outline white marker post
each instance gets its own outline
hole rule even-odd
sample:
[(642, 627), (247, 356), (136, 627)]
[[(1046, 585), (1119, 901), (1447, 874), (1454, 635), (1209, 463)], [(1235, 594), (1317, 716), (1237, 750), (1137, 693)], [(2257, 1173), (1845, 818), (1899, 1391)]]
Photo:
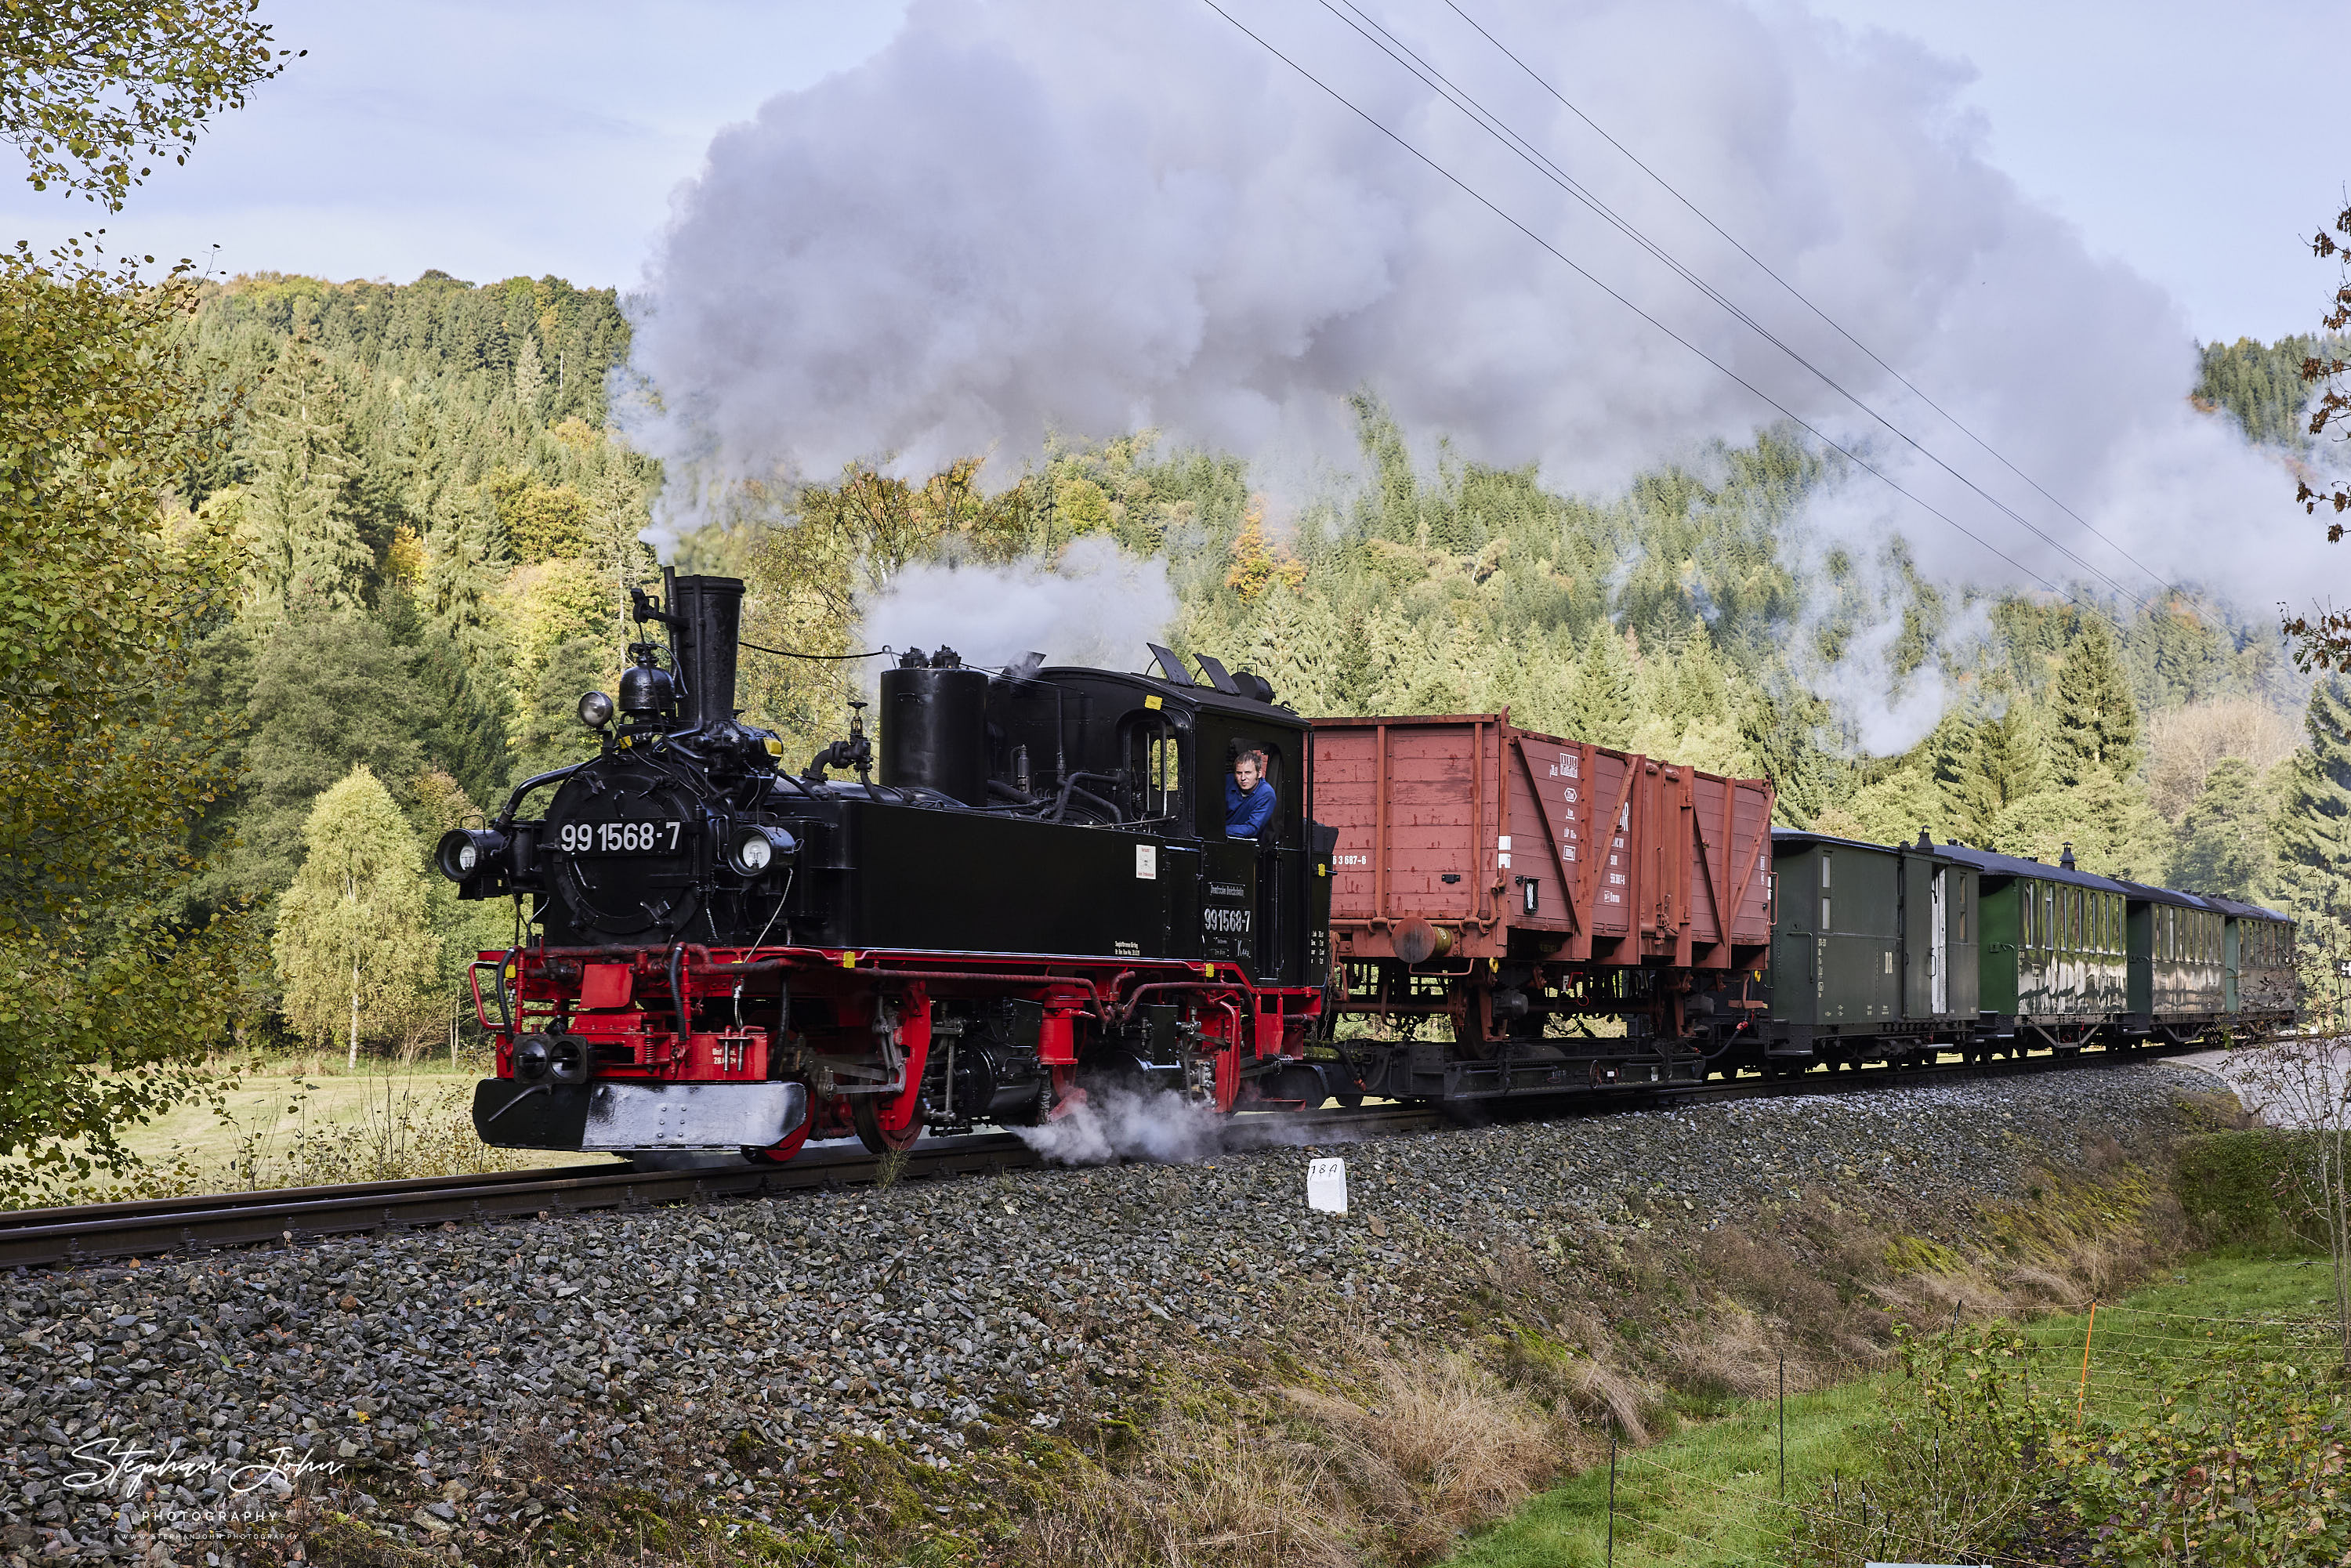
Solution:
[(1348, 1213), (1348, 1204), (1345, 1168), (1343, 1158), (1316, 1158), (1310, 1161), (1307, 1175), (1307, 1201), (1311, 1210), (1343, 1216)]

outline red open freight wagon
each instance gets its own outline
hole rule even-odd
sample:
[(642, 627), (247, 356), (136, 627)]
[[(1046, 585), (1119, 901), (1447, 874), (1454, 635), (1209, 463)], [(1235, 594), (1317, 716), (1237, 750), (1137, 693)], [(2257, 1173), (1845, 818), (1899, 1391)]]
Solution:
[[(1732, 779), (1659, 759), (1520, 729), (1505, 714), (1314, 719), (1315, 818), (1338, 835), (1332, 855), (1332, 951), (1361, 1010), (1451, 1013), (1463, 1037), (1537, 1036), (1545, 1012), (1643, 1014), (1650, 1033), (1679, 1032), (1679, 997), (1761, 963), (1772, 924), (1770, 835), (1774, 793), (1768, 780)], [(1604, 970), (1646, 970), (1653, 981), (1594, 986), (1590, 977)]]

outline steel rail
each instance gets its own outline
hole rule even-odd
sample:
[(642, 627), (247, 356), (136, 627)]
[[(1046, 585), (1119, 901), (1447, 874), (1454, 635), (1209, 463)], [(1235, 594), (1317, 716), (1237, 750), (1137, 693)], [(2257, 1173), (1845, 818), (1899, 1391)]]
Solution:
[[(633, 1210), (680, 1203), (711, 1204), (906, 1178), (997, 1172), (1043, 1166), (1046, 1158), (1009, 1133), (966, 1135), (917, 1145), (899, 1156), (875, 1156), (859, 1148), (813, 1150), (785, 1165), (648, 1170), (624, 1166), (584, 1166), (288, 1189), (274, 1189), (0, 1213), (0, 1269), (49, 1268), (223, 1247), (299, 1244), (329, 1237), (603, 1210)], [(1243, 1115), (1228, 1122), (1223, 1145), (1228, 1150), (1337, 1142), (1479, 1123), (1529, 1120), (2008, 1077), (2076, 1067), (2113, 1066), (2203, 1048), (2195, 1044), (1895, 1067), (1889, 1066), (1681, 1084), (1622, 1085), (1541, 1095), (1519, 1093), (1454, 1102), (1387, 1103), (1347, 1110)]]

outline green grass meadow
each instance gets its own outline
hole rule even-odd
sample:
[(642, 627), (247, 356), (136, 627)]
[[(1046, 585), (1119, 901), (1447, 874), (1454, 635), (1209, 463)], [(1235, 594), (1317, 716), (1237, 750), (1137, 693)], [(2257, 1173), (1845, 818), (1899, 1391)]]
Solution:
[[(2032, 1349), (2034, 1386), (2079, 1396), (2085, 1416), (2139, 1415), (2157, 1405), (2161, 1389), (2132, 1353), (2164, 1356), (2262, 1322), (2325, 1321), (2332, 1315), (2332, 1281), (2325, 1259), (2221, 1255), (2198, 1260), (2097, 1311), (2040, 1318), (2022, 1329)], [(1684, 1414), (1672, 1432), (1642, 1450), (1620, 1449), (1614, 1483), (1614, 1563), (1619, 1568), (1757, 1568), (1783, 1562), (1792, 1513), (1781, 1504), (1780, 1409), (1769, 1398)], [(1609, 1474), (1604, 1463), (1537, 1497), (1514, 1516), (1474, 1536), (1448, 1561), (1458, 1568), (1600, 1568), (1610, 1561)], [(1885, 1379), (1873, 1378), (1787, 1397), (1785, 1406), (1786, 1498), (1804, 1505), (1834, 1474), (1866, 1471)], [(2082, 1378), (2086, 1337), (2088, 1376)]]

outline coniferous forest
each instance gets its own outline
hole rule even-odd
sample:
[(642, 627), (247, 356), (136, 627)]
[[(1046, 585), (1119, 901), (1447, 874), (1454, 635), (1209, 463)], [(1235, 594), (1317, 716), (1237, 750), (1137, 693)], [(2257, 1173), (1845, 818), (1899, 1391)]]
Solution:
[[(2087, 869), (2261, 896), (2312, 918), (2311, 952), (2325, 960), (2351, 805), (2351, 696), (2297, 676), (2273, 628), (2181, 593), (2131, 613), (2089, 598), (1954, 593), (1917, 574), (1896, 544), (1872, 559), (1791, 543), (1807, 490), (1837, 476), (1781, 433), (1646, 473), (1613, 497), (1554, 495), (1531, 476), (1415, 453), (1375, 400), (1354, 407), (1365, 480), (1274, 519), (1241, 458), (1138, 438), (1052, 451), (1008, 487), (989, 490), (967, 463), (914, 486), (867, 469), (760, 500), (766, 510), (688, 537), (677, 564), (749, 579), (748, 639), (811, 653), (850, 653), (859, 606), (912, 561), (1043, 562), (1091, 535), (1165, 564), (1180, 604), (1174, 642), (1259, 671), (1301, 713), (1510, 711), (1521, 725), (1776, 781), (1784, 821), (1866, 839), (1941, 838), (2053, 859), (2069, 843)], [(183, 520), (228, 543), (235, 591), (214, 601), (192, 666), (204, 706), (223, 718), (225, 786), (202, 820), (195, 914), (235, 912), (245, 932), (225, 1030), (241, 1039), (308, 1039), (356, 1050), (412, 1049), (446, 1035), (472, 954), (512, 940), (510, 908), (457, 904), (423, 869), (425, 848), (445, 828), (496, 810), (513, 783), (589, 749), (572, 710), (583, 691), (612, 685), (632, 636), (627, 591), (659, 571), (640, 538), (661, 475), (610, 428), (607, 391), (627, 359), (629, 327), (614, 296), (548, 277), (475, 285), (434, 272), (403, 287), (260, 275), (206, 287), (190, 329), (216, 422), (186, 465)], [(2208, 348), (2199, 403), (2273, 444), (2296, 442), (2303, 340)], [(842, 729), (858, 665), (745, 655), (745, 714), (809, 754)], [(1850, 715), (1817, 693), (1859, 674), (1895, 690), (1933, 680), (1947, 693), (1939, 723), (1904, 752), (1869, 757)], [(379, 904), (351, 915), (317, 891), (329, 863), (363, 866)], [(334, 979), (348, 946), (376, 940), (366, 996)], [(1862, 638), (1882, 644), (1865, 664), (1846, 661)]]

